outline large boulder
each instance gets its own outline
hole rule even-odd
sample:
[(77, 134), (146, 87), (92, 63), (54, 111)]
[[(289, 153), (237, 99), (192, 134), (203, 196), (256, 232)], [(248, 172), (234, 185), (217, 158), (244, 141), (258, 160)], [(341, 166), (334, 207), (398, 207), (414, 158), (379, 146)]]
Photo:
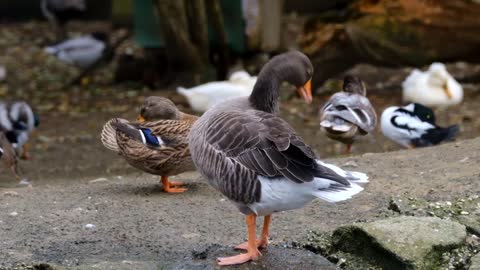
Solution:
[(411, 217), (403, 216), (367, 223), (359, 223), (347, 226), (341, 227), (334, 232), (332, 241), (334, 248), (361, 256), (365, 259), (373, 262), (386, 269), (434, 269), (440, 266), (442, 262), (442, 253), (449, 251), (463, 244), (467, 236), (465, 226), (453, 221), (432, 217)]

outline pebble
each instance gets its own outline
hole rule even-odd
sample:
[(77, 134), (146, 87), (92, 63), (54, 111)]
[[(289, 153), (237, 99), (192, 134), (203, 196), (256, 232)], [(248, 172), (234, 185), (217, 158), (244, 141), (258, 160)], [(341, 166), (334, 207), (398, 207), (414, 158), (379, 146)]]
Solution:
[(469, 215), (469, 212), (465, 211), (461, 211), (460, 214), (463, 215)]
[(96, 228), (96, 225), (92, 224), (87, 224), (86, 223), (85, 228), (89, 229)]
[(8, 214), (8, 215), (13, 217), (18, 216), (18, 213), (15, 211), (12, 212)]
[(15, 197), (19, 196), (18, 192), (12, 191), (7, 191), (2, 194), (5, 196), (10, 196)]
[(99, 178), (92, 180), (90, 180), (89, 183), (93, 183), (102, 182), (110, 181), (106, 178), (102, 177), (103, 178)]

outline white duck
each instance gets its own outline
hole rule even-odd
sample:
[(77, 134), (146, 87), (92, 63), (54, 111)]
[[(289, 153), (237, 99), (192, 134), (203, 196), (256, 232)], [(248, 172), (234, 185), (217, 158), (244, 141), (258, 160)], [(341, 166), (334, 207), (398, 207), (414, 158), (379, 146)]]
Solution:
[(103, 54), (108, 45), (108, 35), (102, 32), (95, 32), (89, 35), (70, 39), (52, 46), (47, 46), (44, 51), (55, 56), (62, 61), (76, 66), (82, 68), (87, 68), (96, 62)]
[(423, 72), (415, 68), (410, 75), (405, 80), (402, 84), (403, 90), (403, 102), (410, 102), (419, 103), (427, 106), (435, 107), (442, 106), (447, 106), (459, 104), (463, 98), (463, 88), (448, 72), (444, 64), (440, 63), (432, 63), (427, 71)]
[(177, 92), (185, 97), (194, 111), (199, 112), (205, 112), (214, 105), (230, 98), (248, 96), (250, 95), (256, 82), (257, 78), (256, 76), (250, 76), (246, 71), (238, 71), (231, 74), (229, 80), (225, 81), (221, 81), (211, 82), (187, 89), (182, 87), (177, 87)]

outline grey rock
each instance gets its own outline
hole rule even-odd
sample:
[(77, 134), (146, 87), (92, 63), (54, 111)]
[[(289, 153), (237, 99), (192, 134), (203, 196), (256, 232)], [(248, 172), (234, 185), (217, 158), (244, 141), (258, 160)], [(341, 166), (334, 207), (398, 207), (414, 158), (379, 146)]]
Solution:
[(480, 253), (477, 254), (471, 258), (471, 264), (469, 270), (480, 270)]
[(468, 231), (474, 234), (480, 235), (480, 215), (476, 214), (472, 214), (474, 215), (466, 215), (458, 216), (457, 219), (458, 221), (467, 227)]
[(359, 255), (365, 259), (371, 261), (385, 269), (434, 269), (440, 266), (442, 254), (462, 245), (465, 241), (467, 235), (465, 226), (459, 223), (434, 217), (411, 217), (403, 216), (367, 223), (360, 223), (338, 228), (333, 234), (332, 243), (335, 248), (343, 251)]
[(216, 265), (216, 258), (235, 255), (242, 252), (232, 248), (222, 247), (218, 245), (210, 245), (194, 250), (190, 258), (184, 258), (183, 262), (178, 262), (167, 265), (165, 269), (189, 269), (193, 270), (220, 269), (224, 270), (233, 269), (237, 270), (276, 269), (289, 269), (294, 270), (307, 269), (338, 270), (336, 266), (323, 257), (306, 250), (294, 249), (270, 246), (266, 249), (260, 250), (262, 256), (256, 261), (248, 262), (241, 265), (227, 267), (225, 266), (220, 267)]

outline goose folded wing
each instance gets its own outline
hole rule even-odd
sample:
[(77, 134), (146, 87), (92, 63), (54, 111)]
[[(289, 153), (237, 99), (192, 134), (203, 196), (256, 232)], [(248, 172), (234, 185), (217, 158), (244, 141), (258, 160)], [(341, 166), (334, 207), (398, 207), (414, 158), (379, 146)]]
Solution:
[(294, 182), (299, 183), (312, 181), (316, 176), (336, 181), (344, 185), (348, 185), (348, 181), (331, 170), (321, 165), (316, 162), (315, 155), (311, 148), (303, 142), (302, 138), (297, 135), (287, 122), (271, 114), (259, 111), (249, 110), (242, 113), (224, 113), (217, 117), (210, 127), (206, 137), (208, 142), (216, 151), (223, 152), (228, 159), (240, 164), (259, 175), (272, 178), (285, 177)]

